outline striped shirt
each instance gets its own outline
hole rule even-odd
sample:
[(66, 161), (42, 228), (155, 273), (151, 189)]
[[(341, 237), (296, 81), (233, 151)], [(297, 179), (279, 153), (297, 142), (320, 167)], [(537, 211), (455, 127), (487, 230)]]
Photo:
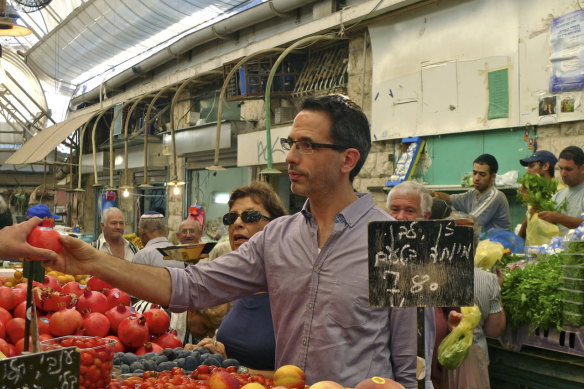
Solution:
[[(124, 246), (124, 259), (130, 262), (132, 262), (134, 255), (137, 253), (138, 249), (134, 244), (130, 242), (123, 238)], [(109, 244), (102, 233), (96, 241), (92, 242), (92, 246), (96, 248), (101, 251), (105, 252), (110, 255), (113, 255)]]
[(509, 205), (506, 196), (500, 191), (493, 186), (481, 194), (475, 189), (469, 191), (464, 193), (450, 195), (451, 203), (456, 210), (469, 214), (477, 219), (482, 228), (483, 233), (493, 228), (509, 231), (511, 226), (510, 219)]
[(502, 311), (503, 309), (500, 303), (500, 297), (501, 293), (499, 283), (496, 275), (481, 269), (474, 267), (474, 302), (479, 308), (481, 312), (481, 317), (479, 325), (475, 328), (473, 342), (479, 345), (484, 351), (488, 359), (488, 350), (485, 336), (483, 330), (483, 326), (486, 319), (490, 314), (494, 314)]

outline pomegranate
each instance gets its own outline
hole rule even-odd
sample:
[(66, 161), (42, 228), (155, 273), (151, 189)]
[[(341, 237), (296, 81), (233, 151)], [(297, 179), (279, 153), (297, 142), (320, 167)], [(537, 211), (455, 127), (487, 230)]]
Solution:
[(17, 284), (13, 287), (16, 289), (22, 289), (26, 291), (28, 288), (28, 284), (25, 282)]
[(57, 277), (45, 275), (43, 282), (44, 283), (40, 283), (36, 281), (33, 281), (33, 286), (36, 287), (49, 287), (56, 291), (61, 291), (61, 286), (58, 281)]
[(72, 293), (78, 296), (82, 295), (86, 287), (87, 286), (74, 281), (65, 284), (62, 288), (62, 292), (67, 293)]
[(98, 291), (106, 289), (110, 289), (114, 287), (113, 286), (102, 280), (94, 276), (88, 280), (87, 285), (91, 290)]
[(24, 337), (25, 323), (25, 319), (21, 318), (13, 318), (6, 323), (6, 334), (8, 339), (14, 344), (20, 339)]
[(0, 321), (0, 339), (5, 339), (6, 335), (6, 329), (4, 324)]
[(181, 347), (183, 346), (182, 342), (176, 335), (169, 333), (165, 333), (154, 339), (153, 342), (154, 342), (164, 348), (172, 348)]
[(12, 356), (9, 345), (3, 338), (0, 338), (0, 352), (2, 352), (5, 356), (10, 357)]
[(2, 286), (0, 289), (0, 307), (1, 307), (9, 311), (13, 310), (16, 305), (20, 302), (18, 298), (14, 293), (15, 289), (8, 287)]
[[(12, 316), (10, 312), (4, 308), (0, 307), (0, 322), (4, 323), (5, 325), (8, 320), (12, 319)], [(1, 296), (0, 298), (1, 300)]]
[(44, 316), (42, 317), (38, 317), (37, 321), (38, 325), (38, 330), (39, 334), (50, 334), (49, 318)]
[(76, 306), (77, 310), (84, 314), (95, 312), (104, 313), (109, 309), (108, 302), (106, 296), (102, 293), (96, 291), (90, 290), (88, 287), (79, 298), (79, 300)]
[(56, 312), (50, 317), (49, 322), (49, 327), (51, 335), (58, 336), (64, 336), (73, 334), (78, 329), (82, 327), (83, 323), (83, 319), (81, 314), (77, 310), (73, 309), (63, 309), (63, 310)]
[(157, 305), (153, 305), (150, 309), (144, 312), (143, 314), (146, 320), (149, 330), (151, 334), (160, 334), (164, 333), (169, 330), (170, 322), (170, 316), (162, 309)]
[(131, 296), (117, 288), (112, 288), (110, 289), (105, 289), (104, 292), (107, 298), (109, 306), (108, 310), (121, 304), (130, 306), (131, 302)]
[(13, 317), (25, 318), (26, 312), (26, 301), (23, 301), (16, 306), (13, 311)]
[(134, 353), (137, 355), (143, 355), (150, 352), (161, 353), (165, 349), (155, 343), (150, 342), (146, 342), (143, 346), (137, 349)]
[(150, 336), (145, 317), (130, 316), (121, 321), (118, 328), (118, 337), (123, 344), (130, 347), (139, 347), (145, 344), (149, 340)]
[(35, 287), (33, 290), (33, 296), (37, 307), (45, 311), (51, 312), (66, 308), (72, 308), (78, 302), (78, 297), (71, 293), (58, 292), (49, 287)]
[(118, 327), (121, 321), (126, 318), (133, 315), (136, 316), (142, 316), (140, 313), (136, 312), (134, 308), (128, 306), (122, 305), (118, 305), (118, 306), (110, 309), (104, 314), (108, 319), (110, 323), (110, 328), (113, 333), (116, 334), (118, 333)]
[(93, 312), (86, 315), (83, 320), (83, 326), (85, 335), (92, 336), (103, 337), (108, 334), (110, 326), (109, 320), (107, 318), (104, 314), (97, 312)]
[(115, 340), (116, 340), (117, 343), (115, 344), (114, 349), (114, 353), (121, 352), (125, 352), (125, 348), (118, 337), (113, 335), (109, 335), (104, 338), (107, 338)]

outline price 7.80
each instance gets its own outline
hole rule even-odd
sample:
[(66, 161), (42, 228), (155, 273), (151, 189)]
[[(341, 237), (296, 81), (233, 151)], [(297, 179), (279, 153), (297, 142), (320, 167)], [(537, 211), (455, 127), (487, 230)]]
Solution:
[[(410, 288), (410, 293), (415, 294), (420, 292), (426, 287), (430, 289), (430, 291), (436, 291), (439, 286), (437, 282), (431, 282), (427, 285), (426, 285), (430, 280), (430, 276), (426, 274), (422, 275), (417, 274), (412, 277), (411, 281), (413, 285)], [(391, 287), (385, 290), (389, 293), (400, 293), (401, 291), (398, 287), (398, 283), (400, 276), (400, 272), (390, 271), (385, 271), (383, 277), (384, 280), (389, 279)]]

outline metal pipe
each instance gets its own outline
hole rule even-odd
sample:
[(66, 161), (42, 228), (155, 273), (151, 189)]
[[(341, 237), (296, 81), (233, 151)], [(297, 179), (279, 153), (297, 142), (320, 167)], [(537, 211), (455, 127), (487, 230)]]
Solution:
[(223, 107), (227, 87), (231, 79), (241, 66), (251, 59), (257, 56), (271, 52), (281, 52), (285, 49), (277, 48), (271, 48), (269, 49), (261, 50), (247, 56), (237, 62), (226, 76), (221, 89), (217, 114), (217, 119), (216, 134), (213, 166), (207, 167), (208, 170), (224, 170), (219, 164), (219, 152), (220, 146), (221, 126)]

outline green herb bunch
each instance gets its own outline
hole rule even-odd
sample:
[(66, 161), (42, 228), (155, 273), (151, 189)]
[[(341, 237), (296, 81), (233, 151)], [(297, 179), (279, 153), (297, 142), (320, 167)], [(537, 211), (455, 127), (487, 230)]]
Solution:
[(561, 296), (559, 288), (563, 286), (562, 279), (561, 258), (555, 254), (548, 256), (540, 257), (538, 262), (526, 264), (523, 270), (519, 269), (510, 270), (504, 273), (504, 280), (502, 288), (502, 301), (509, 323), (514, 330), (523, 324), (527, 324), (544, 329), (554, 328), (561, 332), (562, 305)]
[(555, 212), (564, 210), (567, 206), (567, 205), (564, 201), (559, 208), (556, 202), (552, 200), (553, 195), (557, 192), (557, 182), (554, 180), (549, 180), (540, 175), (526, 173), (522, 178), (518, 179), (518, 183), (522, 185), (518, 191), (517, 197), (519, 201), (536, 208), (537, 212), (542, 211), (553, 211)]

